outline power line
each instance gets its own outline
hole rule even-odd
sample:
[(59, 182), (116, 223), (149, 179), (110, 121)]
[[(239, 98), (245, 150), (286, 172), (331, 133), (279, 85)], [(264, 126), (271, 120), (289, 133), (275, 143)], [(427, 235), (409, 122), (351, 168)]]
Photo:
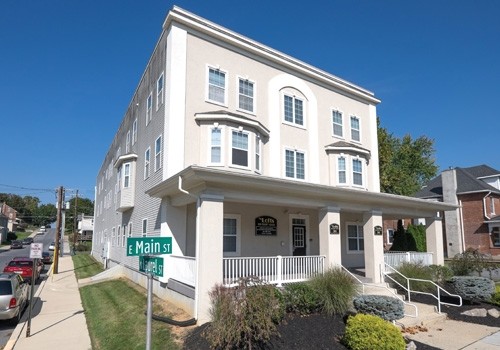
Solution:
[(0, 184), (0, 186), (4, 186), (5, 187), (18, 189), (23, 190), (35, 191), (50, 192), (54, 192), (58, 190), (56, 189), (52, 189), (34, 188), (30, 188), (18, 186), (4, 184)]

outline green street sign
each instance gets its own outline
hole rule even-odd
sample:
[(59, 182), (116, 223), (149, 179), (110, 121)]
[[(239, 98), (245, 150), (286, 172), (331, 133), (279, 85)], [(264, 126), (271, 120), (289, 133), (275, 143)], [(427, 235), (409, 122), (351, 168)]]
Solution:
[(139, 269), (141, 272), (150, 273), (155, 276), (159, 277), (163, 277), (164, 261), (164, 259), (160, 257), (146, 256), (140, 256), (139, 259)]
[(168, 254), (172, 254), (172, 237), (128, 237), (127, 240), (127, 256), (152, 255)]

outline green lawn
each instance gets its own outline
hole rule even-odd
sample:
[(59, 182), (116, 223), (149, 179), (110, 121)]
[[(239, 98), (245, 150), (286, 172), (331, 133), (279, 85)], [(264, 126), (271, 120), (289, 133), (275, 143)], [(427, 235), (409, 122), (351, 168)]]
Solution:
[[(121, 279), (80, 287), (80, 292), (91, 339), (92, 349), (97, 350), (133, 349), (141, 350), (145, 348), (146, 340), (146, 318), (145, 314), (147, 298), (146, 290), (140, 291), (130, 282)], [(151, 349), (178, 350), (179, 346), (175, 342), (167, 324), (152, 320)], [(161, 314), (160, 308), (156, 305), (154, 314)]]
[(78, 253), (72, 257), (76, 276), (77, 279), (81, 279), (93, 276), (103, 271), (102, 264), (96, 261), (90, 254), (86, 253)]

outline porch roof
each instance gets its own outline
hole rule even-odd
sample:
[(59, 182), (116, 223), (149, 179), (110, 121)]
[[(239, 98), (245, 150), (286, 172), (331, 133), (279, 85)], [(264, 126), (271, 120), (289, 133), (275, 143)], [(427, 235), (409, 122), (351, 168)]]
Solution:
[(454, 210), (459, 207), (453, 204), (384, 193), (370, 192), (354, 189), (337, 187), (265, 176), (204, 167), (193, 165), (170, 177), (146, 191), (149, 196), (160, 198), (168, 198), (173, 206), (180, 206), (195, 202), (198, 195), (213, 194), (223, 196), (225, 201), (284, 206), (291, 207), (320, 209), (326, 207), (336, 207), (343, 211), (365, 212), (372, 211), (380, 211), (385, 219), (434, 217), (438, 211)]

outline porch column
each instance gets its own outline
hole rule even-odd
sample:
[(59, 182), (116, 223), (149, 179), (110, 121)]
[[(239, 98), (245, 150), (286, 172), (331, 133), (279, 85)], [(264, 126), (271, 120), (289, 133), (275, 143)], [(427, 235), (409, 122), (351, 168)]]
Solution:
[(326, 269), (332, 266), (341, 265), (341, 244), (340, 221), (340, 208), (336, 207), (324, 207), (319, 212), (319, 249), (320, 255), (324, 255), (326, 257), (325, 262), (325, 267)]
[(363, 217), (365, 223), (363, 227), (364, 249), (365, 271), (365, 277), (370, 278), (373, 283), (381, 283), (381, 265), (384, 261), (384, 251), (383, 244), (382, 225), (383, 227), (382, 213), (378, 211), (372, 211), (370, 212), (364, 213)]
[(427, 251), (433, 253), (433, 264), (438, 265), (444, 265), (444, 257), (443, 236), (442, 221), (441, 217), (431, 217), (429, 218), (425, 218), (426, 226), (426, 239)]
[(224, 197), (217, 195), (208, 195), (206, 194), (199, 197), (197, 205), (198, 209), (197, 215), (196, 242), (196, 253), (197, 277), (195, 293), (195, 298), (197, 318), (200, 325), (210, 320), (209, 310), (210, 308), (210, 302), (209, 293), (215, 284), (223, 282), (223, 203)]

